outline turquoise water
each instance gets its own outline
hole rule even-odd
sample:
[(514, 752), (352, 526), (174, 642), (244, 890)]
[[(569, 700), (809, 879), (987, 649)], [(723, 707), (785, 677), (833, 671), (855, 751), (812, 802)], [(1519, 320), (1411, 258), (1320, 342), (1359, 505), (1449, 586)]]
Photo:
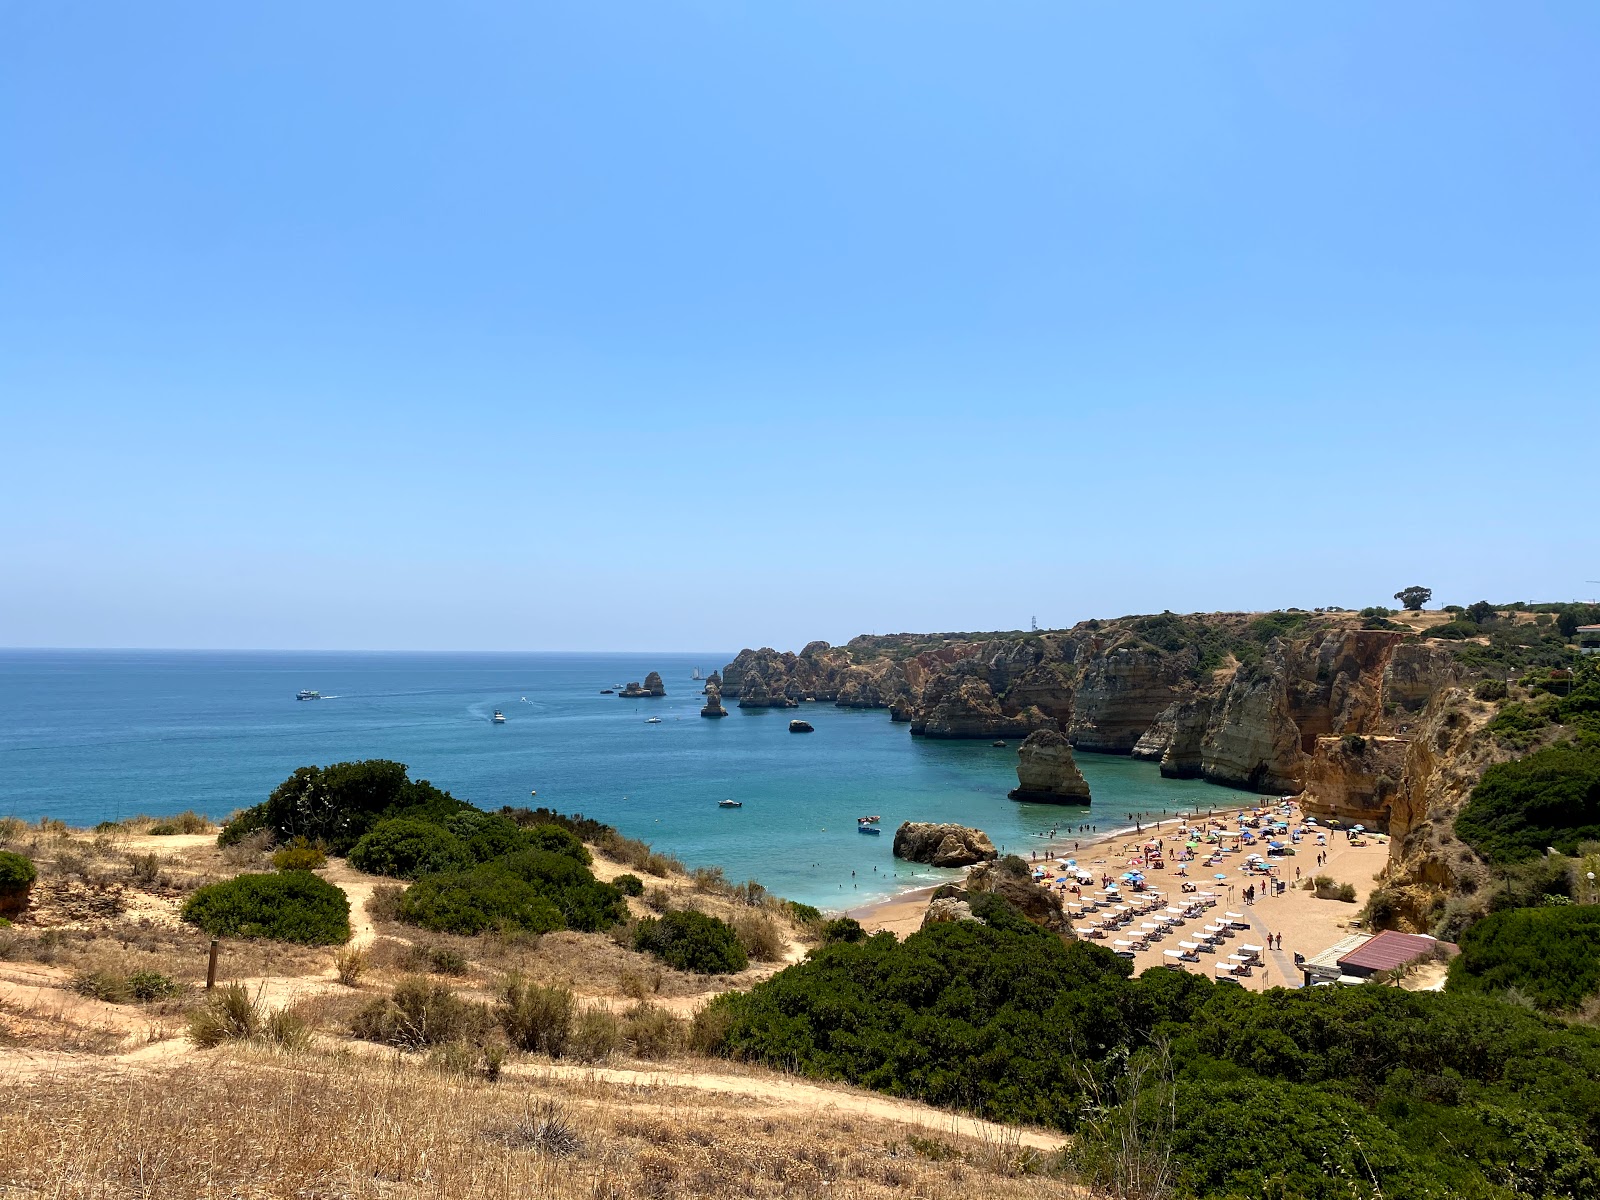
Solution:
[[(827, 908), (846, 908), (952, 874), (892, 859), (892, 831), (902, 820), (948, 820), (979, 826), (1001, 847), (1026, 852), (1051, 826), (1094, 822), (1104, 831), (1139, 816), (1225, 801), (1227, 794), (1199, 782), (1163, 780), (1153, 765), (1110, 756), (1079, 756), (1095, 800), (1088, 809), (1015, 804), (1005, 798), (1014, 783), (1015, 751), (979, 743), (916, 740), (884, 713), (805, 704), (800, 711), (731, 709), (725, 720), (703, 720), (693, 670), (721, 668), (732, 654), (515, 654), (0, 651), (0, 815), (53, 816), (79, 826), (138, 814), (163, 815), (191, 808), (216, 817), (261, 800), (298, 765), (371, 757), (396, 758), (421, 777), (483, 807), (537, 803), (603, 820), (694, 865), (721, 865), (732, 879), (756, 878), (776, 893)], [(666, 698), (626, 700), (598, 693), (654, 670), (663, 673)], [(883, 836), (859, 835), (855, 816), (881, 814)], [(809, 736), (788, 733), (791, 716), (803, 716), (817, 728)], [(296, 702), (301, 688), (320, 690), (327, 700)], [(743, 800), (741, 810), (718, 809), (725, 796)], [(489, 721), (496, 706), (505, 712), (505, 725)]]

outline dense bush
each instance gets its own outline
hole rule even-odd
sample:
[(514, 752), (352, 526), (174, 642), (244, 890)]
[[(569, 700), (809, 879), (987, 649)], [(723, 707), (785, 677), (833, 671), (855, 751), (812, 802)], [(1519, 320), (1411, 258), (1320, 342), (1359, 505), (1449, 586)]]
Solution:
[(383, 816), (420, 815), (437, 822), (470, 806), (424, 781), (409, 781), (404, 764), (386, 760), (366, 760), (300, 768), (278, 786), (264, 803), (234, 815), (219, 836), (219, 844), (230, 846), (257, 829), (269, 829), (275, 841), (287, 841), (299, 836), (324, 844), (330, 853), (343, 855)]
[[(1590, 1196), (1600, 1173), (1600, 1030), (1566, 1026), (1493, 998), (1370, 987), (1253, 993), (1190, 974), (1156, 970), (1131, 980), (1129, 965), (1100, 947), (1060, 941), (1037, 929), (958, 921), (929, 927), (898, 943), (891, 935), (830, 945), (750, 991), (718, 999), (697, 1035), (705, 1048), (1012, 1121), (1034, 1121), (1083, 1133), (1083, 1147), (1143, 1105), (1155, 1135), (1150, 1148), (1176, 1151), (1184, 1190), (1200, 1196), (1305, 1196), (1502, 1197), (1514, 1172), (1531, 1195)], [(1154, 1090), (1135, 1095), (1133, 1067), (1157, 1045), (1170, 1048), (1169, 1074), (1156, 1073)], [(1153, 1117), (1166, 1095), (1175, 1127), (1163, 1135)]]
[(409, 978), (396, 985), (390, 998), (375, 998), (358, 1013), (352, 1023), (352, 1033), (359, 1038), (398, 1047), (413, 1049), (455, 1042), (482, 1043), (495, 1025), (487, 1005), (462, 1000), (449, 986), (418, 978)]
[(201, 887), (190, 896), (182, 909), (182, 918), (215, 937), (254, 937), (316, 945), (340, 944), (350, 939), (349, 904), (343, 890), (305, 871), (273, 874), (244, 874), (227, 881)]
[(27, 906), (28, 898), (37, 876), (37, 871), (32, 861), (23, 855), (8, 851), (0, 851), (0, 916), (22, 912)]
[(1600, 906), (1559, 904), (1533, 908), (1521, 908), (1495, 913), (1471, 927), (1462, 938), (1462, 953), (1451, 964), (1448, 986), (1453, 990), (1500, 993), (1513, 989), (1543, 1010), (1573, 1009), (1600, 990)]
[(614, 878), (612, 884), (627, 897), (638, 897), (643, 895), (644, 887), (642, 880), (632, 874), (624, 873)]
[(518, 930), (540, 933), (564, 928), (563, 913), (533, 885), (488, 864), (465, 871), (428, 875), (415, 882), (399, 897), (398, 914), (403, 921), (438, 931), (469, 935), (495, 930)]
[(459, 838), (443, 826), (419, 819), (402, 817), (380, 821), (359, 839), (349, 852), (348, 860), (351, 866), (368, 873), (413, 880), (422, 874), (466, 870), (477, 860)]
[(274, 868), (280, 871), (303, 870), (313, 870), (326, 865), (326, 854), (321, 846), (309, 842), (303, 838), (296, 838), (293, 842), (271, 855)]
[(577, 1011), (576, 1000), (570, 988), (557, 985), (542, 986), (526, 979), (519, 974), (513, 974), (505, 980), (495, 1012), (512, 1046), (523, 1051), (544, 1053), (553, 1058), (564, 1055), (575, 1023)]
[(1548, 846), (1570, 855), (1581, 842), (1600, 839), (1600, 748), (1564, 744), (1548, 747), (1516, 761), (1495, 765), (1486, 770), (1456, 820), (1455, 833), (1487, 861), (1499, 863), (1517, 862), (1542, 855)]
[(531, 849), (496, 860), (484, 868), (504, 872), (537, 888), (560, 912), (567, 928), (593, 932), (602, 931), (626, 919), (629, 912), (621, 891), (614, 886), (597, 881), (588, 868), (564, 852), (536, 849)]
[(640, 922), (635, 930), (634, 944), (636, 949), (653, 954), (677, 969), (704, 974), (725, 974), (744, 970), (748, 964), (748, 958), (734, 929), (721, 920), (698, 912), (684, 910), (667, 912), (658, 918), (648, 918)]

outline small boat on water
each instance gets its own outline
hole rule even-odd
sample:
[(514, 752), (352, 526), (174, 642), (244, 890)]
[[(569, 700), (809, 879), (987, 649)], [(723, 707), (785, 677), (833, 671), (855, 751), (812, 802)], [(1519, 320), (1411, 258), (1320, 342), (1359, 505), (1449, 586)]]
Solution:
[(866, 816), (858, 817), (858, 824), (870, 824), (874, 825), (878, 824), (881, 819), (879, 815)]
[(703, 675), (698, 667), (693, 669), (692, 680), (703, 680)]
[(742, 808), (742, 801), (735, 800), (730, 798), (718, 802), (718, 808)]
[(499, 724), (505, 723), (506, 719), (502, 711), (496, 708), (491, 719), (492, 723)]
[(656, 724), (661, 722), (661, 718), (652, 716), (646, 719), (646, 723)]
[(319, 691), (311, 690), (300, 690), (295, 697), (299, 701), (303, 701), (318, 700), (322, 698)]
[(863, 834), (876, 835), (881, 835), (882, 831), (878, 825), (864, 822), (858, 822), (858, 832)]

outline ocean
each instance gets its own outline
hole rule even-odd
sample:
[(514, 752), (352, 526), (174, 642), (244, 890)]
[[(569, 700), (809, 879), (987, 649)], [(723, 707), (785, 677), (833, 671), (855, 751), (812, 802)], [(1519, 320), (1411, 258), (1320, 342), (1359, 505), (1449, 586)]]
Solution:
[[(954, 821), (983, 828), (1000, 848), (1026, 853), (1051, 829), (1094, 823), (1103, 832), (1141, 818), (1230, 803), (1229, 793), (1200, 782), (1162, 779), (1153, 764), (1094, 754), (1077, 756), (1094, 798), (1088, 808), (1017, 804), (1005, 796), (1015, 784), (1015, 746), (916, 739), (884, 713), (805, 703), (799, 710), (738, 710), (721, 720), (703, 719), (696, 667), (706, 674), (731, 660), (731, 653), (367, 653), (0, 650), (0, 816), (55, 817), (74, 825), (193, 809), (217, 818), (261, 800), (298, 765), (377, 757), (403, 761), (412, 773), (480, 806), (540, 805), (597, 818), (694, 865), (720, 865), (731, 880), (757, 879), (774, 893), (829, 909), (851, 908), (955, 874), (892, 858), (892, 831), (904, 820)], [(660, 699), (624, 699), (599, 692), (660, 671), (668, 694)], [(881, 814), (882, 836), (858, 834), (856, 816)], [(787, 723), (798, 715), (816, 726), (812, 734), (790, 734)], [(324, 700), (298, 702), (299, 689), (319, 690)], [(741, 809), (717, 808), (724, 797), (744, 801)]]

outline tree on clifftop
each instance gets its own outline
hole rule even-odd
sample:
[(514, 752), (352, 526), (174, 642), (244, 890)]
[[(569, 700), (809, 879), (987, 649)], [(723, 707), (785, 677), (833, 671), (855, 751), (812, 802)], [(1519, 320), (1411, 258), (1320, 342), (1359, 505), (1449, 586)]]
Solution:
[(1413, 611), (1420, 611), (1431, 598), (1432, 594), (1431, 589), (1416, 585), (1404, 588), (1393, 597), (1402, 604), (1405, 609)]

